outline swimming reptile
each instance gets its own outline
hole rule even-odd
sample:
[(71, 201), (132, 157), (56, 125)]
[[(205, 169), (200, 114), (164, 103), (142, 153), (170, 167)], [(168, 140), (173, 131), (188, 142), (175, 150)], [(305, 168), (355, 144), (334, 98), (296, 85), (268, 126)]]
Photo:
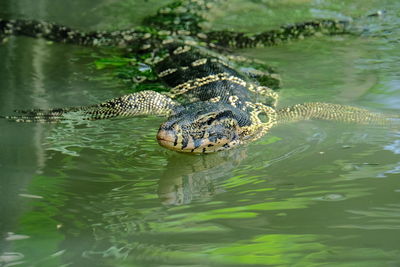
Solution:
[[(227, 47), (236, 48), (274, 45), (287, 40), (298, 39), (318, 33), (335, 34), (349, 33), (349, 21), (323, 20), (313, 21), (284, 26), (278, 29), (255, 34), (248, 34), (225, 31), (202, 32), (200, 25), (205, 19), (202, 15), (210, 9), (214, 1), (187, 0), (175, 2), (159, 10), (156, 15), (146, 18), (143, 23), (152, 30), (143, 29), (109, 32), (96, 31), (85, 33), (52, 23), (23, 20), (0, 20), (0, 40), (12, 35), (20, 35), (43, 38), (52, 41), (90, 46), (114, 46), (128, 49), (137, 53), (151, 53), (152, 57), (145, 63), (150, 64), (159, 79), (172, 89), (167, 93), (160, 93), (153, 91), (141, 91), (110, 100), (100, 104), (80, 107), (17, 111), (19, 114), (4, 117), (10, 120), (21, 122), (54, 122), (79, 118), (91, 120), (144, 115), (159, 115), (168, 117), (167, 121), (161, 125), (157, 134), (159, 145), (175, 151), (195, 153), (209, 153), (232, 148), (258, 139), (279, 123), (309, 119), (320, 119), (364, 123), (384, 123), (388, 117), (361, 108), (325, 103), (307, 103), (277, 109), (278, 96), (275, 90), (279, 81), (277, 75), (270, 71), (261, 72), (252, 70), (247, 73), (239, 70), (235, 62), (242, 59), (223, 55), (222, 51)], [(262, 78), (268, 82), (261, 85), (256, 78)], [(263, 102), (257, 101), (262, 96)]]

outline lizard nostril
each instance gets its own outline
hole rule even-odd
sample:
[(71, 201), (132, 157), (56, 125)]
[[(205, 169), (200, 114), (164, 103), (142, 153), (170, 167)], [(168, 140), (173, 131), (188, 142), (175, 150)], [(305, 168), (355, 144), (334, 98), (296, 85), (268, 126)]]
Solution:
[(160, 129), (157, 134), (157, 140), (160, 145), (167, 148), (171, 148), (176, 146), (177, 144), (177, 137), (174, 131), (170, 130), (168, 130)]

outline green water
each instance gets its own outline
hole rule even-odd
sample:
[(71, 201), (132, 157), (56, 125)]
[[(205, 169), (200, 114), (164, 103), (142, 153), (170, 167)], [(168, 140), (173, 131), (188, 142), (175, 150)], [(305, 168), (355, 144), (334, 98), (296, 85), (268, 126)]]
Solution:
[[(168, 151), (157, 145), (155, 135), (162, 118), (133, 118), (62, 125), (0, 123), (0, 266), (314, 266), (400, 266), (400, 130), (367, 126), (310, 121), (277, 127), (259, 141), (239, 149), (206, 156), (191, 156)], [(271, 28), (282, 23), (300, 21), (315, 17), (357, 17), (381, 8), (388, 11), (383, 18), (362, 20), (358, 26), (366, 31), (360, 36), (319, 37), (270, 48), (245, 49), (237, 53), (261, 60), (277, 67), (284, 81), (280, 102), (281, 106), (309, 101), (322, 101), (356, 105), (380, 112), (398, 114), (400, 110), (400, 3), (396, 0), (374, 1), (295, 0), (277, 1), (234, 1), (216, 9), (212, 14), (213, 21), (206, 27), (256, 31)], [(93, 68), (93, 60), (100, 52), (96, 49), (48, 43), (27, 38), (13, 38), (0, 47), (0, 114), (9, 114), (13, 109), (57, 107), (95, 103), (129, 92), (124, 83), (107, 81), (106, 71)], [(64, 1), (21, 1), (1, 0), (0, 17), (46, 19), (84, 29), (126, 27), (138, 25), (141, 18), (152, 13), (164, 1), (82, 1), (71, 3)]]

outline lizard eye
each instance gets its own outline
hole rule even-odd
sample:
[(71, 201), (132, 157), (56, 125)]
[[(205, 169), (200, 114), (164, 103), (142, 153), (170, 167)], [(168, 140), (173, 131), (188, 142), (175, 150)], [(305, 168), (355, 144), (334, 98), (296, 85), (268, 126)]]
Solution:
[(208, 113), (200, 117), (197, 122), (204, 125), (210, 125), (214, 123), (216, 121), (223, 119), (229, 119), (234, 117), (233, 113), (229, 110), (224, 110), (226, 111)]

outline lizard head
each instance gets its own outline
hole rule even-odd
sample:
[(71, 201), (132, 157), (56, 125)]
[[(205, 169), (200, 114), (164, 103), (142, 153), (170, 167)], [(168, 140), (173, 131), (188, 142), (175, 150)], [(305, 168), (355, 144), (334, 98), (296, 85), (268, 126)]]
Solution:
[(171, 150), (182, 152), (197, 153), (209, 153), (231, 148), (241, 143), (240, 136), (241, 128), (233, 111), (229, 109), (219, 107), (219, 110), (215, 109), (210, 109), (210, 106), (204, 107), (191, 107), (185, 108), (168, 119), (169, 120), (161, 125), (157, 135), (157, 139), (160, 145)]

